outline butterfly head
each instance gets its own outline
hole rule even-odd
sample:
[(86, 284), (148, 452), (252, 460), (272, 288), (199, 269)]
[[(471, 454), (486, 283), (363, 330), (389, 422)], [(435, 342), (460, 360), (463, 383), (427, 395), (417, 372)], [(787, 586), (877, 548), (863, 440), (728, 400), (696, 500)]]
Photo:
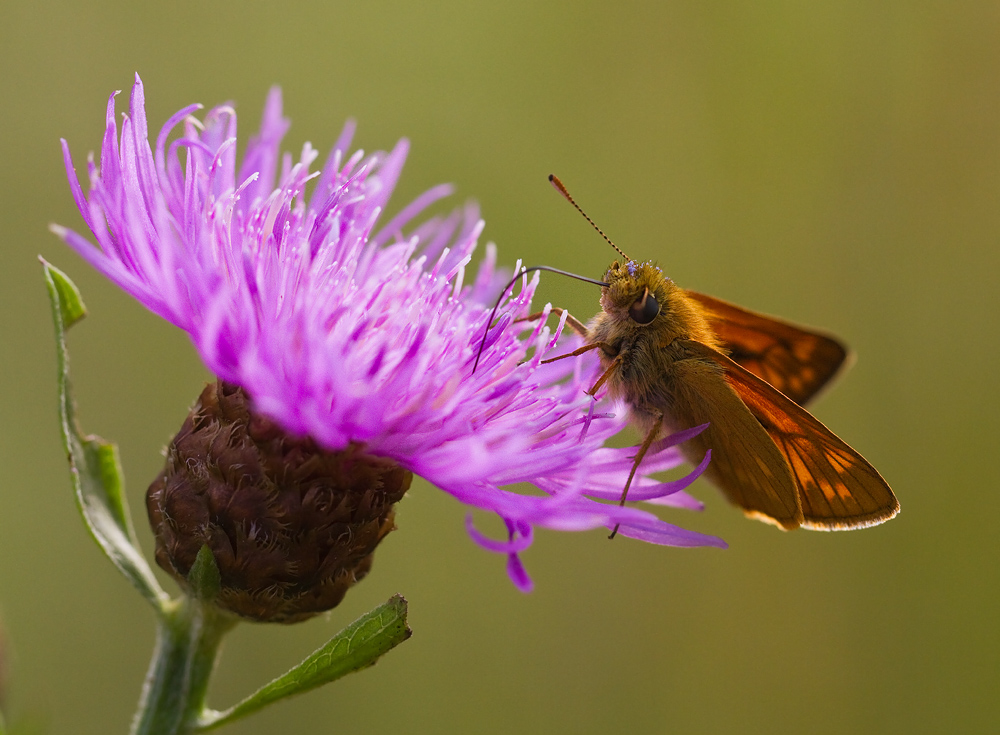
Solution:
[(661, 316), (670, 299), (671, 292), (676, 288), (671, 280), (664, 275), (659, 267), (650, 261), (642, 262), (631, 260), (620, 262), (616, 260), (606, 271), (604, 281), (609, 284), (602, 288), (601, 304), (605, 313), (619, 321), (641, 327), (652, 324)]

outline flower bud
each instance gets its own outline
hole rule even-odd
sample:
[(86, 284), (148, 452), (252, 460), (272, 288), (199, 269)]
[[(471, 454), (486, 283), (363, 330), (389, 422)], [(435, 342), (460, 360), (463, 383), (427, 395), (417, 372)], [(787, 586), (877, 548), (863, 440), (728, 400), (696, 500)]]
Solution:
[(156, 539), (156, 562), (186, 588), (188, 575), (200, 549), (207, 544), (220, 571), (221, 587), (214, 604), (239, 616), (258, 621), (295, 623), (338, 605), (349, 587), (369, 573), (377, 543), (394, 528), (394, 504), (402, 498), (411, 483), (412, 474), (388, 459), (369, 456), (355, 443), (340, 451), (325, 451), (308, 437), (291, 437), (268, 418), (254, 413), (243, 389), (220, 381), (207, 386), (167, 450), (165, 468), (147, 490), (147, 511)]

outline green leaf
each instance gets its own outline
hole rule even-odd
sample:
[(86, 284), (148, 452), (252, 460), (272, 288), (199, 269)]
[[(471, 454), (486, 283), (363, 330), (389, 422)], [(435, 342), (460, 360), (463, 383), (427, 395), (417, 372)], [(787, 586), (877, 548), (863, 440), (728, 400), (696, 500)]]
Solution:
[(86, 309), (83, 303), (81, 294), (73, 282), (63, 273), (40, 258), (44, 268), (51, 271), (52, 275), (51, 282), (58, 292), (58, 302), (63, 325), (66, 330), (72, 327), (86, 315)]
[(70, 473), (79, 510), (90, 533), (107, 556), (125, 577), (158, 611), (162, 612), (168, 599), (138, 548), (127, 507), (122, 474), (116, 446), (97, 437), (83, 435), (77, 424), (69, 377), (68, 352), (66, 344), (66, 330), (81, 320), (86, 313), (79, 291), (64, 273), (42, 260), (43, 270), (50, 297), (57, 342), (58, 376), (61, 425), (64, 445), (70, 465)]
[(384, 654), (410, 637), (412, 633), (406, 623), (407, 603), (401, 596), (395, 595), (390, 600), (366, 614), (339, 633), (298, 665), (230, 709), (220, 712), (207, 710), (200, 719), (197, 731), (204, 731), (235, 721), (276, 701), (308, 691), (355, 671), (371, 666)]

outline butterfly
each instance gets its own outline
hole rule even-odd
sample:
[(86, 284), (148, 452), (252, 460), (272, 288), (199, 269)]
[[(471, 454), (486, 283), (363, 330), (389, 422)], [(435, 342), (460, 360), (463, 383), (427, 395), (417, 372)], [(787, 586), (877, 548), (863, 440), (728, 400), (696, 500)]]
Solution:
[(872, 465), (804, 408), (850, 362), (850, 354), (842, 343), (830, 335), (749, 310), (711, 296), (680, 288), (653, 263), (630, 260), (587, 216), (556, 177), (549, 176), (555, 186), (626, 260), (612, 262), (601, 282), (601, 311), (586, 325), (567, 314), (567, 325), (586, 338), (587, 345), (555, 360), (597, 349), (604, 371), (590, 391), (593, 395), (605, 384), (611, 396), (628, 404), (633, 423), (646, 434), (620, 499), (624, 504), (631, 480), (653, 441), (666, 434), (706, 424), (707, 428), (680, 447), (695, 464), (710, 450), (712, 458), (704, 475), (748, 516), (786, 529), (847, 530), (880, 524), (898, 514), (899, 504), (890, 487)]

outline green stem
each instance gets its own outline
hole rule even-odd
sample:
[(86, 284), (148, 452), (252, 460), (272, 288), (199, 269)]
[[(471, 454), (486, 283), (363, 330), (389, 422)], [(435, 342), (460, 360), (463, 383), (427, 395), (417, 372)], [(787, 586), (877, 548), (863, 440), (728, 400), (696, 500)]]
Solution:
[(207, 688), (223, 636), (236, 623), (235, 619), (222, 613), (213, 606), (185, 596), (166, 611), (159, 620), (156, 645), (143, 688), (139, 706), (131, 730), (132, 735), (186, 735), (195, 731), (200, 714), (204, 711)]

